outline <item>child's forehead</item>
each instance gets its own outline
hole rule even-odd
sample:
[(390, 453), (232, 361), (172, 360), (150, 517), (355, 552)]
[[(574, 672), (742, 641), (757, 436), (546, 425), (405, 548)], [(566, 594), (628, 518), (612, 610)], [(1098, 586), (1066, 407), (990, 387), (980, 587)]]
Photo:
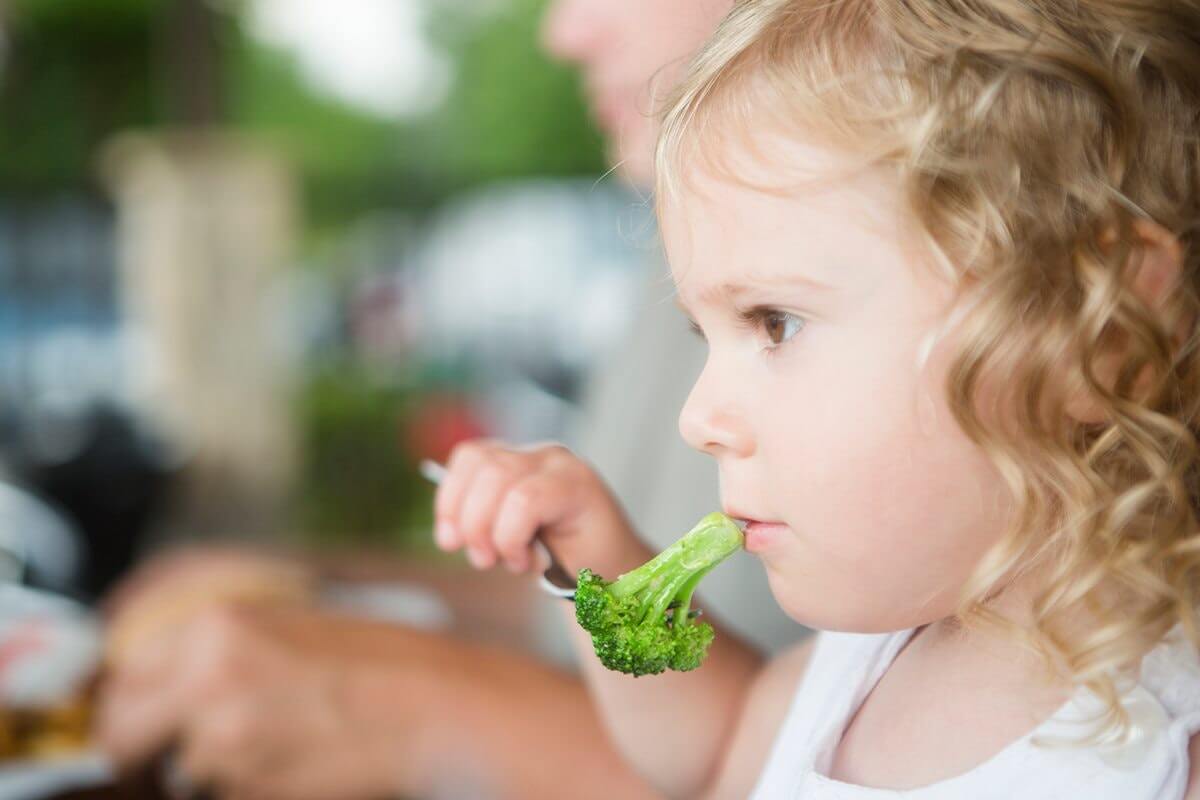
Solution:
[[(682, 294), (710, 297), (730, 297), (729, 286), (746, 285), (802, 290), (808, 293), (842, 287), (860, 280), (866, 267), (891, 263), (906, 257), (911, 245), (904, 233), (905, 218), (899, 193), (881, 170), (849, 169), (845, 161), (825, 157), (820, 170), (808, 169), (799, 181), (795, 170), (787, 176), (788, 185), (783, 185), (783, 168), (774, 176), (779, 186), (750, 184), (767, 177), (763, 174), (745, 174), (746, 180), (697, 169), (689, 172), (674, 197), (661, 208), (664, 241), (675, 281)], [(817, 167), (818, 154), (806, 166)]]
[(854, 233), (895, 235), (906, 211), (901, 184), (893, 169), (856, 160), (855, 156), (804, 138), (762, 134), (751, 140), (740, 138), (712, 144), (723, 152), (694, 161), (680, 175), (674, 191), (659, 200), (665, 236), (696, 233), (686, 229), (701, 221), (708, 229), (736, 227), (762, 235), (780, 224), (790, 229), (807, 225), (820, 232), (832, 225)]

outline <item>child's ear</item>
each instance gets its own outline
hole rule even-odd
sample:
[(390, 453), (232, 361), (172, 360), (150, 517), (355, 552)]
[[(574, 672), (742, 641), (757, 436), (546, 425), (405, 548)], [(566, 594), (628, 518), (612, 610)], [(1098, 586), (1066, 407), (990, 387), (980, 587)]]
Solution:
[[(1182, 277), (1183, 265), (1183, 249), (1178, 239), (1162, 226), (1150, 220), (1139, 219), (1132, 222), (1140, 253), (1133, 257), (1140, 257), (1136, 272), (1130, 277), (1132, 290), (1150, 310), (1164, 312), (1172, 292), (1176, 290)], [(1126, 356), (1124, 337), (1113, 337), (1114, 341), (1097, 357), (1094, 370), (1097, 379), (1105, 388), (1113, 389)], [(1085, 424), (1094, 424), (1106, 421), (1106, 415), (1096, 398), (1077, 382), (1072, 389), (1066, 409), (1071, 417)], [(1182, 348), (1195, 324), (1195, 318), (1186, 313), (1175, 327), (1170, 344), (1174, 353)], [(1133, 396), (1142, 396), (1153, 377), (1148, 366), (1136, 379)], [(1102, 246), (1110, 246), (1117, 236), (1111, 232), (1103, 238)], [(1081, 379), (1071, 370), (1076, 381)]]

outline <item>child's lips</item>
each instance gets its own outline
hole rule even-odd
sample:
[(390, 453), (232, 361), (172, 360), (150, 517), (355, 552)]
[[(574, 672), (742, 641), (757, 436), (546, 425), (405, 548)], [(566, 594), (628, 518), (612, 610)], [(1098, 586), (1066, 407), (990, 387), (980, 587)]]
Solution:
[(780, 522), (748, 521), (744, 531), (745, 548), (748, 552), (755, 553), (763, 552), (782, 539), (788, 532), (788, 526)]
[(752, 553), (758, 553), (770, 547), (788, 533), (789, 529), (785, 523), (774, 521), (765, 521), (732, 513), (728, 515), (739, 521), (743, 529), (745, 550)]

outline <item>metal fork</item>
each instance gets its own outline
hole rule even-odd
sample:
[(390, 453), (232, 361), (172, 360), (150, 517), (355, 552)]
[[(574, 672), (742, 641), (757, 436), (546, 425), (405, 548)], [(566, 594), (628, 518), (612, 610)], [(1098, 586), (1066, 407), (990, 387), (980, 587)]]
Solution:
[[(540, 537), (535, 535), (534, 543), (548, 565), (539, 578), (539, 586), (551, 595), (573, 601), (577, 582), (564, 567), (559, 563)], [(430, 459), (423, 459), (418, 466), (422, 476), (435, 485), (442, 483), (447, 471), (444, 465)]]

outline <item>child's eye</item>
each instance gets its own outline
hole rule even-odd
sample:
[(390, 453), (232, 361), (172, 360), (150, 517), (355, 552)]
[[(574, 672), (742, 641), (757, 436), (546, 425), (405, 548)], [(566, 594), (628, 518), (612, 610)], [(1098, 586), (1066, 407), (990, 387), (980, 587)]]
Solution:
[(804, 320), (789, 313), (777, 311), (770, 311), (762, 316), (763, 329), (766, 333), (771, 344), (776, 346), (784, 343), (790, 339), (804, 327)]
[(742, 313), (743, 319), (764, 333), (767, 341), (766, 349), (773, 349), (786, 343), (805, 327), (806, 320), (794, 314), (772, 308), (755, 308)]

